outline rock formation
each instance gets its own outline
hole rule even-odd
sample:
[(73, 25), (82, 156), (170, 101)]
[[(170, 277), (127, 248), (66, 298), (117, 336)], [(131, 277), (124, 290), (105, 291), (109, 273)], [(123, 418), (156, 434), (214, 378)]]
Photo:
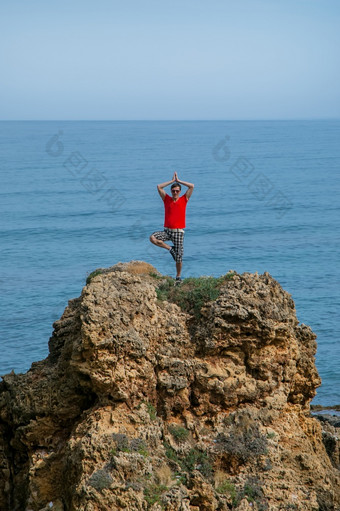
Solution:
[(321, 424), (310, 415), (309, 404), (320, 382), (314, 363), (316, 345), (314, 332), (297, 320), (293, 300), (270, 275), (230, 273), (219, 280), (219, 295), (212, 300), (200, 302), (201, 296), (184, 283), (177, 292), (179, 306), (161, 292), (170, 281), (145, 262), (120, 263), (91, 277), (79, 297), (70, 301), (61, 318), (54, 325), (47, 359), (33, 364), (27, 374), (5, 374), (0, 386), (0, 511), (56, 511), (147, 510), (160, 511), (269, 510), (293, 510), (328, 511), (340, 509), (340, 494), (336, 429), (328, 430), (326, 440), (334, 442), (330, 457), (324, 445)]

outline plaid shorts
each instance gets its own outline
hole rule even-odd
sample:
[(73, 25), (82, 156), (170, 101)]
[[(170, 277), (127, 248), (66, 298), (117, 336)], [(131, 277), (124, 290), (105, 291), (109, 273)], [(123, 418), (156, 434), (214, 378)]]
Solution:
[(157, 231), (152, 234), (155, 238), (164, 242), (166, 241), (170, 241), (173, 243), (173, 247), (170, 252), (176, 262), (181, 262), (183, 257), (183, 249), (184, 235), (184, 231), (172, 230), (164, 227), (164, 231)]

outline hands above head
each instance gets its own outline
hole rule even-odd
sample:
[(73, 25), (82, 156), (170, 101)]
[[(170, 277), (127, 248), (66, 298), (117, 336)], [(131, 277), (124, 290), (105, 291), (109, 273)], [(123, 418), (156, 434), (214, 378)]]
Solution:
[(192, 193), (194, 188), (194, 184), (180, 180), (176, 171), (175, 171), (173, 175), (172, 180), (158, 185), (157, 186), (158, 191), (163, 200), (165, 199), (166, 194), (164, 190), (165, 187), (175, 182), (177, 182), (180, 184), (188, 187), (188, 189), (185, 194), (187, 198), (188, 199), (189, 199)]

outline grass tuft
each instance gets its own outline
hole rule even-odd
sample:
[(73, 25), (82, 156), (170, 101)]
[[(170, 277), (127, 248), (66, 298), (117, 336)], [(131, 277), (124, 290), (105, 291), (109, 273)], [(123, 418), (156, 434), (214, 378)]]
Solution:
[(207, 452), (200, 450), (196, 448), (191, 448), (189, 452), (180, 454), (176, 453), (176, 451), (166, 442), (164, 442), (165, 452), (168, 459), (176, 464), (181, 468), (182, 472), (186, 472), (189, 476), (193, 470), (197, 470), (201, 472), (204, 476), (209, 478), (212, 474), (213, 470), (212, 463), (209, 457)]
[(161, 500), (162, 494), (168, 489), (165, 485), (153, 484), (143, 489), (145, 490), (144, 491), (144, 496), (145, 500), (149, 506), (153, 506), (155, 503), (159, 503)]
[(204, 305), (209, 302), (217, 299), (220, 293), (221, 287), (228, 281), (234, 277), (234, 273), (229, 273), (218, 278), (207, 276), (209, 277), (190, 278), (184, 279), (180, 286), (174, 286), (173, 280), (169, 277), (166, 277), (162, 279), (156, 291), (158, 300), (162, 301), (166, 300), (177, 304), (184, 311), (193, 314), (198, 318), (201, 314), (201, 310)]
[(98, 269), (94, 271), (89, 274), (86, 280), (86, 284), (88, 285), (92, 280), (92, 279), (98, 275), (102, 274), (104, 270)]
[(181, 426), (177, 425), (172, 425), (169, 427), (169, 431), (175, 440), (179, 443), (183, 442), (187, 439), (189, 435), (189, 431), (185, 428)]
[(98, 470), (92, 474), (89, 480), (89, 484), (98, 491), (100, 491), (104, 489), (109, 488), (113, 481), (112, 477), (109, 472), (103, 469), (99, 469), (101, 470)]

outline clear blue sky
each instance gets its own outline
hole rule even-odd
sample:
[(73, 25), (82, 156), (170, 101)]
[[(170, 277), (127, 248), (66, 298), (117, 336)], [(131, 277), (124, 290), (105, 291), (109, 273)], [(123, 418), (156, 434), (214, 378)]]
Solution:
[(328, 0), (83, 0), (2, 0), (0, 8), (0, 119), (3, 119), (280, 119), (340, 118), (340, 0)]

